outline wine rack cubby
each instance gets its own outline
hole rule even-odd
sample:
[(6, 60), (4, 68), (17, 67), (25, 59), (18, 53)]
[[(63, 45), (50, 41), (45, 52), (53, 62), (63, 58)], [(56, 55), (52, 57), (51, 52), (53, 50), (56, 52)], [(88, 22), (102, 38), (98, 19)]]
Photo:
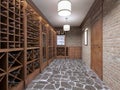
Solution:
[(68, 56), (68, 47), (57, 47), (57, 56)]
[[(37, 18), (38, 16), (34, 10), (29, 6), (28, 6), (26, 10), (27, 16), (27, 46), (30, 47), (39, 47), (39, 28), (40, 22), (39, 24), (39, 19)], [(34, 43), (33, 44), (33, 42), (34, 42)]]
[(27, 75), (29, 75), (34, 72), (34, 70), (38, 69), (39, 67), (40, 69), (40, 50), (36, 48), (37, 49), (31, 49), (27, 50)]
[(7, 54), (5, 53), (0, 53), (0, 76), (4, 75), (6, 73), (7, 69), (7, 60), (6, 62), (7, 58)]
[(24, 76), (23, 72), (23, 68), (24, 56), (23, 57), (24, 53), (23, 50), (15, 50), (17, 51), (2, 52), (0, 52), (0, 89), (3, 90), (10, 90), (20, 84), (23, 80)]
[(23, 18), (22, 13), (19, 13), (23, 11), (23, 8), (20, 8), (24, 6), (23, 5), (21, 2), (23, 0), (0, 0), (0, 10), (1, 8), (0, 13), (0, 30), (1, 28), (0, 33), (0, 48), (2, 49), (6, 49), (7, 47), (7, 49), (11, 48), (9, 49), (14, 48), (23, 48), (24, 44), (23, 39), (24, 39), (23, 37), (23, 33), (22, 35), (23, 31), (24, 31), (22, 25), (23, 27)]
[(23, 67), (23, 59), (24, 61), (23, 55), (23, 51), (11, 51), (13, 52), (9, 52), (8, 55), (8, 70), (11, 70), (19, 67)]
[(57, 56), (65, 56), (65, 47), (57, 47)]
[(23, 74), (24, 70), (23, 72), (24, 68), (23, 70), (24, 57), (24, 53), (21, 49), (20, 51), (14, 51), (8, 52), (8, 62), (7, 60), (8, 64), (8, 73), (9, 71), (8, 76), (8, 89), (10, 90), (14, 87), (15, 87), (20, 83), (23, 81), (24, 77), (24, 72)]
[(23, 74), (23, 68), (19, 68), (13, 71), (9, 72), (8, 79), (8, 88), (11, 89), (11, 88), (16, 86), (21, 82), (23, 81), (23, 75), (20, 74)]
[(7, 88), (7, 74), (6, 76), (7, 68), (7, 63), (6, 58), (7, 60), (7, 54), (5, 53), (0, 53), (0, 90), (8, 89)]

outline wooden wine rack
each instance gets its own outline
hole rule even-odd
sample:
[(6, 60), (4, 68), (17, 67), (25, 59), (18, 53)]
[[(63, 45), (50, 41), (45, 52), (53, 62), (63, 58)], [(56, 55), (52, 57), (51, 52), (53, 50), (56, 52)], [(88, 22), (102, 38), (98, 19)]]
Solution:
[(23, 71), (24, 55), (23, 57), (24, 51), (24, 36), (23, 17), (23, 6), (24, 8), (23, 2), (25, 1), (21, 0), (0, 0), (0, 90), (11, 90), (15, 87), (17, 87), (22, 81), (23, 83), (24, 76)]
[(55, 59), (56, 54), (55, 56), (55, 52), (56, 42), (55, 43), (56, 38), (55, 35), (56, 37), (56, 32), (52, 29), (49, 27), (48, 28), (48, 56), (49, 64), (53, 59), (54, 57)]
[(26, 16), (26, 22), (27, 26), (26, 28), (27, 30), (25, 31), (26, 35), (25, 38), (26, 36), (26, 43), (27, 41), (26, 45), (27, 43), (25, 50), (26, 50), (25, 54), (26, 52), (25, 56), (26, 58), (25, 65), (26, 69), (24, 70), (26, 71), (25, 74), (25, 86), (28, 85), (35, 76), (40, 73), (40, 51), (41, 53), (40, 49), (41, 51), (40, 47), (41, 49), (40, 44), (40, 22), (38, 13), (28, 4), (27, 5), (25, 10)]
[(40, 50), (38, 49), (31, 49), (27, 50), (27, 75), (32, 74), (30, 73), (35, 72), (33, 71), (37, 69), (40, 68)]
[[(39, 28), (40, 22), (39, 24), (39, 19), (37, 18), (38, 16), (34, 10), (29, 6), (28, 6), (26, 10), (27, 14), (27, 47), (39, 47)], [(33, 44), (33, 42), (34, 42), (34, 43)]]
[[(44, 57), (46, 57), (46, 62), (48, 63), (48, 59), (47, 57), (49, 57), (49, 59), (53, 59), (54, 56), (55, 58), (55, 48), (56, 44), (52, 44), (56, 42), (55, 41), (54, 37), (56, 37), (56, 33), (53, 29), (27, 2), (26, 0), (0, 0), (0, 90), (24, 90), (24, 88), (36, 75), (40, 73), (42, 66), (44, 60), (42, 55), (45, 53)], [(43, 44), (43, 39), (42, 34), (44, 33), (46, 37), (46, 46), (44, 49)], [(45, 49), (46, 47), (46, 50), (42, 50)]]
[[(23, 5), (21, 1), (19, 0), (14, 0), (16, 1), (12, 0), (1, 0), (0, 9), (1, 7), (0, 16), (1, 17), (0, 24), (0, 29), (1, 27), (0, 36), (0, 47), (1, 49), (18, 48), (23, 48), (24, 43), (23, 40), (24, 42), (23, 33), (23, 10), (22, 12)], [(13, 3), (12, 1), (13, 1), (15, 2)]]

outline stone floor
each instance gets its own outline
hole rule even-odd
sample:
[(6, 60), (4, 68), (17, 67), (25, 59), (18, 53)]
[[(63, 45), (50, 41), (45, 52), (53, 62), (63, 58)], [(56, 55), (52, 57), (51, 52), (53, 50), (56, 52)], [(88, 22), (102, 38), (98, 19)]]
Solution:
[(105, 83), (100, 80), (94, 72), (90, 69), (80, 60), (54, 60), (47, 68), (32, 81), (25, 90), (110, 90), (105, 84)]

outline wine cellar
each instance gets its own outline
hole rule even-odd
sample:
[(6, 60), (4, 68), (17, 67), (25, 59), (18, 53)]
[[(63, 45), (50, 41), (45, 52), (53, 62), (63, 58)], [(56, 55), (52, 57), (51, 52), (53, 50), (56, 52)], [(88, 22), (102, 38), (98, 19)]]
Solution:
[(23, 90), (31, 81), (34, 77), (38, 74), (55, 58), (56, 54), (56, 33), (52, 27), (46, 20), (41, 17), (39, 13), (37, 13), (33, 7), (25, 0), (0, 0), (0, 90)]

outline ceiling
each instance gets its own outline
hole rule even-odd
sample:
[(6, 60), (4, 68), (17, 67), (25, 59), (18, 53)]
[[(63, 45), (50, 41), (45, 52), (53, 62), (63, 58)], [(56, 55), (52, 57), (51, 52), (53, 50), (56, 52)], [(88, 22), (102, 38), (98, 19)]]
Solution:
[(65, 19), (66, 17), (62, 17), (57, 14), (57, 5), (59, 0), (31, 0), (35, 5), (41, 12), (51, 24), (52, 26), (57, 27), (61, 27), (65, 24), (70, 24), (72, 26), (80, 26), (80, 25), (84, 19), (87, 13), (92, 5), (94, 1), (95, 0), (70, 0), (72, 4), (72, 13), (71, 15), (67, 17), (68, 18), (67, 23)]

